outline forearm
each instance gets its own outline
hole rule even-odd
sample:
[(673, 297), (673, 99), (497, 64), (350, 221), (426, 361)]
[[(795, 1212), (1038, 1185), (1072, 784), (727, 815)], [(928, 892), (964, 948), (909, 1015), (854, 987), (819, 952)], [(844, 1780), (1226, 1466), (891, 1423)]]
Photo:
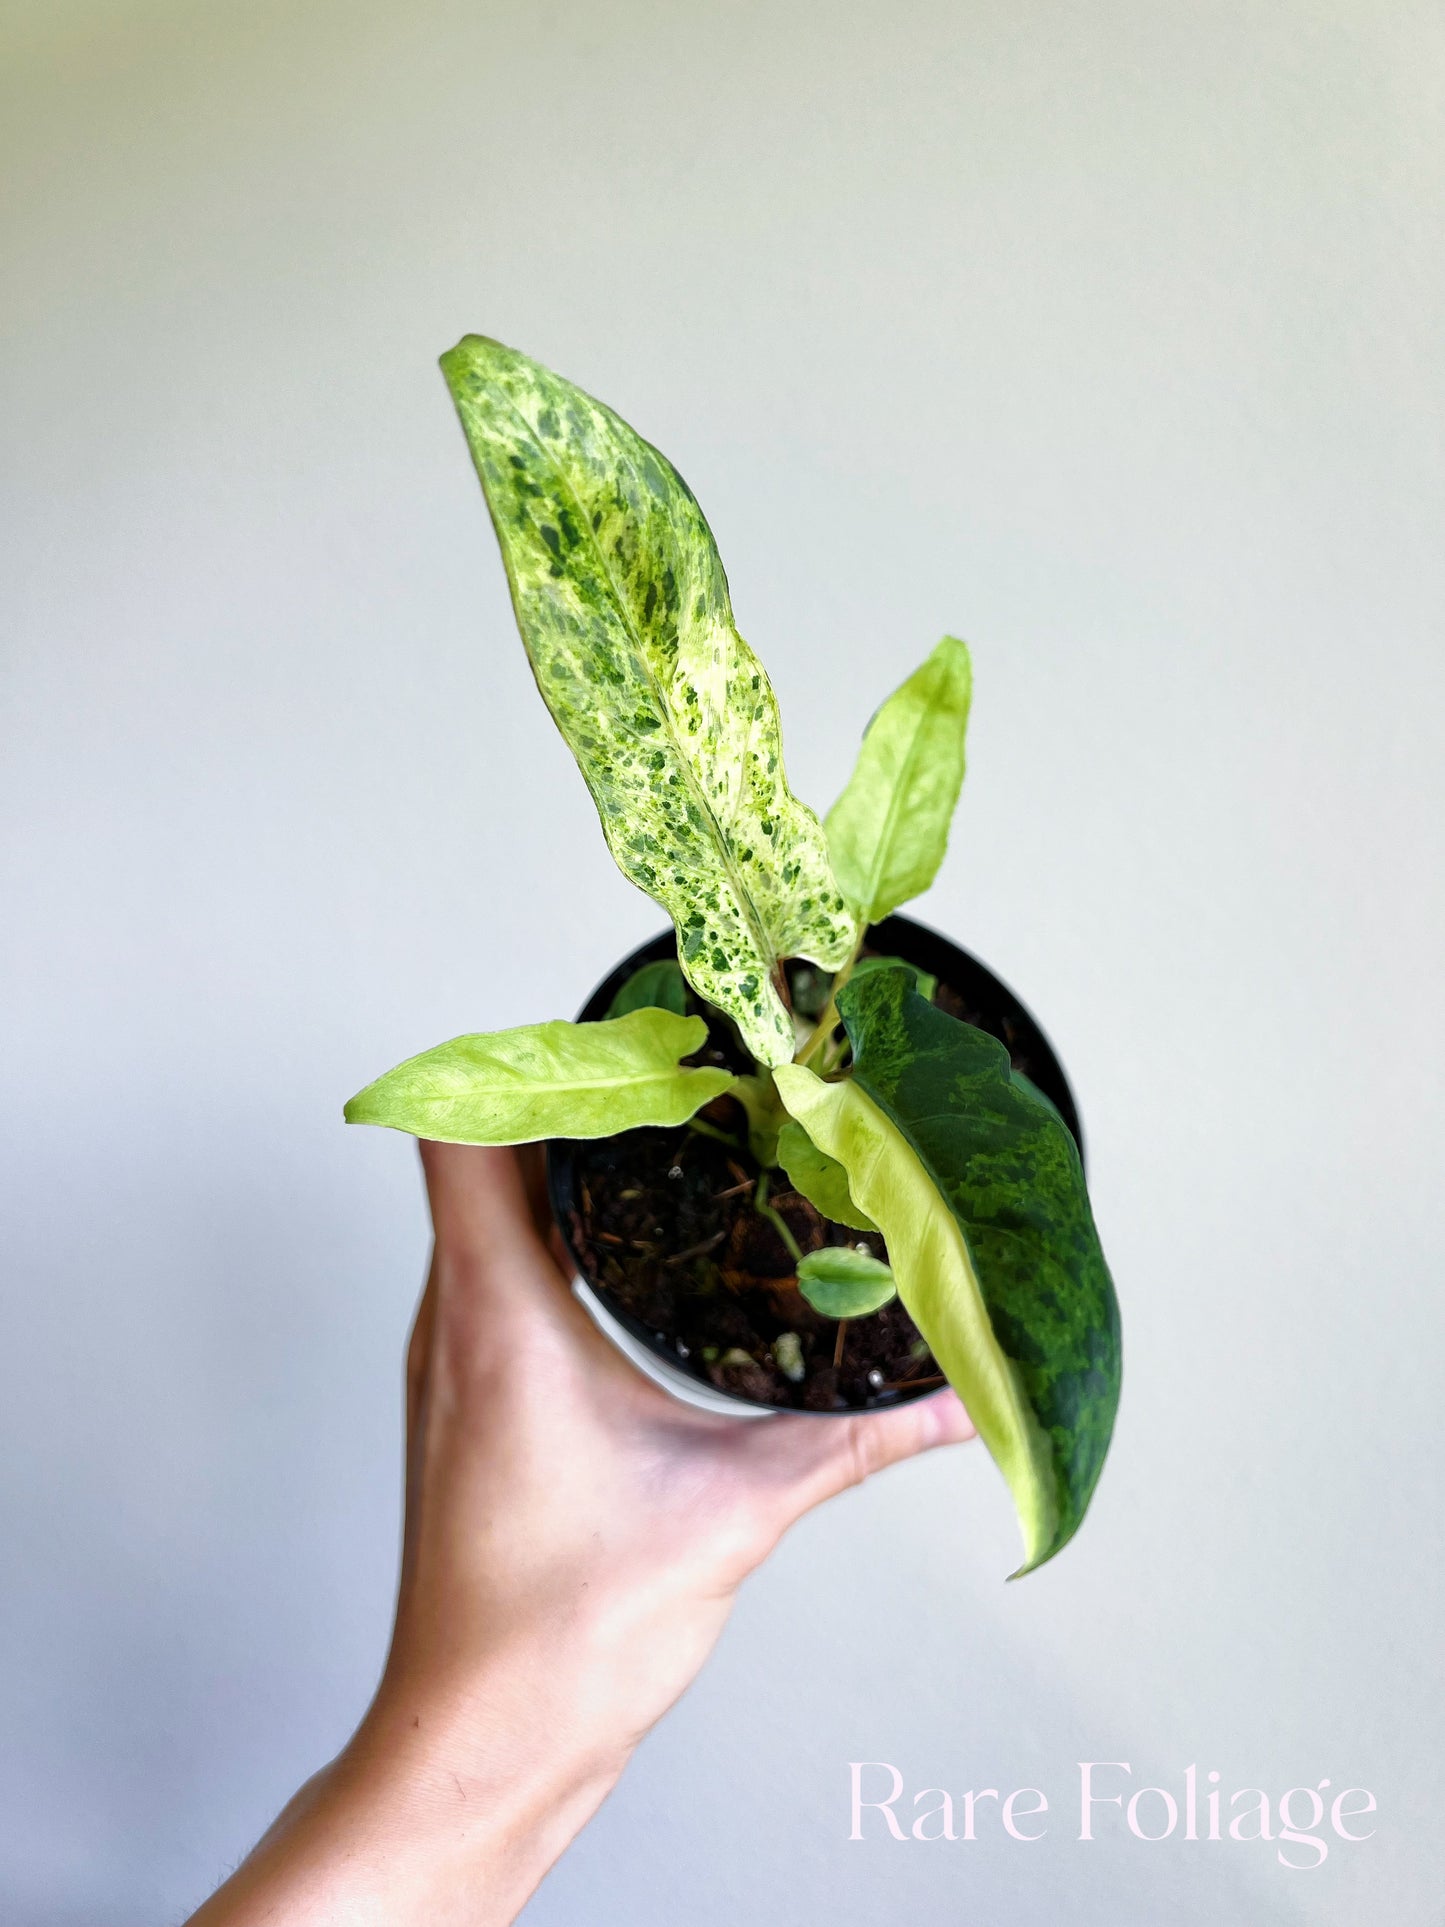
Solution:
[(234, 1877), (193, 1918), (192, 1927), (505, 1927), (610, 1790), (638, 1741), (694, 1678), (723, 1626), (737, 1587), (800, 1513), (868, 1473), (928, 1446), (970, 1436), (966, 1418), (952, 1395), (849, 1421), (783, 1414), (762, 1427), (686, 1410), (623, 1363), (578, 1305), (530, 1213), (519, 1160), (484, 1146), (426, 1145), (423, 1152), (438, 1246), (408, 1351), (407, 1512), (396, 1628), (379, 1695), (347, 1749), (299, 1793)]
[[(502, 1927), (513, 1920), (541, 1879), (612, 1788), (631, 1748), (626, 1741), (599, 1748), (544, 1714), (519, 1721), (511, 1710), (530, 1693), (527, 1673), (509, 1661), (496, 1664), (450, 1701), (388, 1684), (346, 1750), (302, 1789), (232, 1879), (195, 1915), (192, 1927), (397, 1927)], [(554, 1699), (559, 1679), (554, 1666), (545, 1698)]]

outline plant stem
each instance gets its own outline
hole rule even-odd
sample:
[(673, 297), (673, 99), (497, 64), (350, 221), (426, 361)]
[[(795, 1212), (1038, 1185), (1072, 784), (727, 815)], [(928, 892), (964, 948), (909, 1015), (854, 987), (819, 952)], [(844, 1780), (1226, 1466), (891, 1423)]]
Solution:
[(734, 1149), (742, 1149), (740, 1141), (737, 1137), (701, 1119), (694, 1117), (688, 1121), (687, 1129), (716, 1140)]
[(819, 1059), (817, 1074), (826, 1079), (839, 1069), (845, 1058), (849, 1056), (851, 1047), (845, 1032), (841, 1037), (836, 1036), (827, 1043)]
[(834, 978), (827, 1004), (817, 1024), (795, 1056), (794, 1062), (806, 1066), (825, 1045), (840, 1021), (836, 1000), (838, 991), (842, 989), (851, 974), (862, 947), (864, 932), (861, 928), (850, 954)]
[(727, 1232), (718, 1232), (710, 1237), (662, 1260), (663, 1267), (671, 1267), (700, 1256), (704, 1256), (722, 1242)]
[(835, 999), (831, 994), (829, 1001), (816, 1027), (810, 1034), (797, 1054), (794, 1061), (805, 1067), (823, 1046), (836, 1027), (839, 1020)]
[(770, 1172), (765, 1169), (759, 1175), (753, 1197), (753, 1209), (770, 1223), (777, 1233), (796, 1265), (802, 1261), (803, 1253), (786, 1222), (776, 1208), (768, 1203)]

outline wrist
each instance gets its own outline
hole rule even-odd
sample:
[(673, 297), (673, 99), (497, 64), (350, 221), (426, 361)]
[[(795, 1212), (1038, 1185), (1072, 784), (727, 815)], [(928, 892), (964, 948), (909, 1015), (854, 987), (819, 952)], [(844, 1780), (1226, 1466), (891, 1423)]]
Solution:
[[(465, 1850), (497, 1847), (512, 1855), (519, 1843), (544, 1839), (557, 1843), (542, 1859), (544, 1869), (616, 1782), (636, 1742), (608, 1728), (599, 1734), (578, 1718), (572, 1673), (552, 1658), (499, 1653), (463, 1678), (389, 1669), (372, 1706), (336, 1765), (339, 1780), (381, 1800), (409, 1836), (437, 1845), (449, 1839)], [(565, 1823), (581, 1808), (582, 1816), (569, 1829)]]
[(415, 1919), (418, 1927), (499, 1927), (513, 1920), (546, 1873), (614, 1786), (628, 1754), (583, 1746), (542, 1712), (518, 1725), (496, 1712), (495, 1694), (509, 1689), (491, 1678), (476, 1685), (477, 1699), (441, 1706), (400, 1693), (380, 1698), (335, 1766), (331, 1795), (354, 1836), (367, 1842), (372, 1864), (361, 1886), (369, 1898), (384, 1891), (386, 1898), (376, 1904), (376, 1919), (390, 1927)]

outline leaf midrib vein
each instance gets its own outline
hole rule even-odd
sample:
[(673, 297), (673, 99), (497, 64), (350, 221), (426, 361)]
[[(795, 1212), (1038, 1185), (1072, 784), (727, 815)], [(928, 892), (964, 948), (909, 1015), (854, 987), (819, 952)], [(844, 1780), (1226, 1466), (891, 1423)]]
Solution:
[(869, 914), (876, 917), (876, 901), (895, 824), (902, 808), (903, 796), (911, 780), (919, 742), (929, 721), (931, 698), (918, 718), (906, 749), (900, 774), (891, 791), (883, 829), (876, 846), (875, 862), (869, 878)]
[[(504, 399), (553, 473), (560, 490), (570, 501), (578, 523), (594, 553), (621, 622), (637, 651), (646, 681), (690, 793), (712, 826), (722, 867), (764, 962), (769, 979), (778, 960), (775, 947), (762, 924), (760, 912), (732, 859), (726, 836), (708, 797), (702, 789), (674, 727), (670, 710), (654, 674), (647, 645), (628, 615), (626, 601), (615, 578), (607, 556), (578, 497), (561, 468), (552, 461), (545, 444), (510, 393)], [(636, 469), (624, 451), (619, 453), (637, 480)]]
[(699, 1076), (710, 1075), (707, 1067), (675, 1066), (667, 1069), (626, 1076), (539, 1082), (530, 1081), (526, 1068), (518, 1067), (509, 1078), (490, 1083), (471, 1078), (463, 1089), (447, 1092), (439, 1090), (417, 1094), (416, 1101), (425, 1105), (463, 1101), (475, 1095), (515, 1092), (519, 1089), (540, 1096), (622, 1088), (638, 1088), (653, 1084), (684, 1081)]

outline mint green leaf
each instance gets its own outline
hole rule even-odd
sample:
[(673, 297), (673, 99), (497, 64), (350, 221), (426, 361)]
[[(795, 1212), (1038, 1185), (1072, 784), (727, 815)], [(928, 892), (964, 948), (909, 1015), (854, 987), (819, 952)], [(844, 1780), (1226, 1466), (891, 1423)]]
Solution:
[(624, 982), (615, 995), (606, 1013), (608, 1018), (617, 1018), (640, 1008), (653, 1007), (684, 1015), (687, 1011), (687, 986), (679, 965), (672, 958), (664, 958), (644, 965)]
[(937, 977), (896, 957), (866, 956), (859, 959), (852, 968), (851, 977), (854, 981), (878, 969), (902, 967), (912, 971), (918, 993), (931, 1002), (939, 986)]
[(859, 1208), (850, 1195), (846, 1171), (838, 1161), (817, 1148), (803, 1126), (794, 1119), (788, 1119), (777, 1136), (777, 1158), (793, 1186), (828, 1219), (863, 1231), (877, 1231), (877, 1226)]
[(799, 1289), (813, 1308), (825, 1317), (847, 1319), (871, 1315), (898, 1295), (891, 1268), (868, 1253), (846, 1246), (819, 1249), (807, 1254), (797, 1267)]
[(1092, 1218), (1076, 1145), (1055, 1111), (1024, 1080), (1014, 1079), (1002, 1044), (939, 1011), (917, 995), (902, 968), (846, 985), (838, 1000), (854, 1051), (854, 1075), (843, 1084), (825, 1085), (798, 1066), (781, 1069), (776, 1078), (790, 1110), (846, 1169), (853, 1197), (875, 1219), (885, 1237), (900, 1295), (1007, 1479), (1020, 1516), (1028, 1571), (1055, 1554), (1079, 1528), (1103, 1465), (1119, 1395), (1121, 1359), (1117, 1303)]
[(747, 1115), (749, 1146), (753, 1156), (765, 1170), (776, 1164), (778, 1133), (787, 1117), (771, 1073), (764, 1070), (734, 1077), (729, 1093), (741, 1103)]
[(751, 1052), (765, 1065), (788, 1061), (794, 1050), (793, 1025), (775, 986), (781, 960), (794, 955), (836, 969), (850, 952), (855, 930), (832, 874), (822, 827), (786, 784), (776, 699), (761, 665), (735, 629), (725, 576), (708, 525), (689, 489), (667, 460), (607, 408), (537, 363), (494, 341), (470, 335), (441, 359), (497, 531), (520, 631), (541, 692), (583, 772), (613, 854), (625, 874), (667, 909), (677, 928), (682, 969), (700, 995), (735, 1019)]
[(882, 705), (870, 722), (851, 778), (825, 820), (834, 872), (845, 897), (867, 924), (878, 920), (931, 886), (942, 860), (965, 772), (965, 734), (972, 692), (971, 660), (965, 643), (945, 636), (923, 664)]
[(346, 1122), (386, 1125), (434, 1141), (513, 1145), (554, 1137), (597, 1138), (643, 1126), (678, 1126), (732, 1084), (727, 1070), (684, 1068), (678, 1060), (700, 1048), (707, 1036), (704, 1020), (648, 1007), (616, 1019), (582, 1024), (554, 1021), (486, 1034), (462, 1036), (406, 1061), (365, 1088), (344, 1107)]

